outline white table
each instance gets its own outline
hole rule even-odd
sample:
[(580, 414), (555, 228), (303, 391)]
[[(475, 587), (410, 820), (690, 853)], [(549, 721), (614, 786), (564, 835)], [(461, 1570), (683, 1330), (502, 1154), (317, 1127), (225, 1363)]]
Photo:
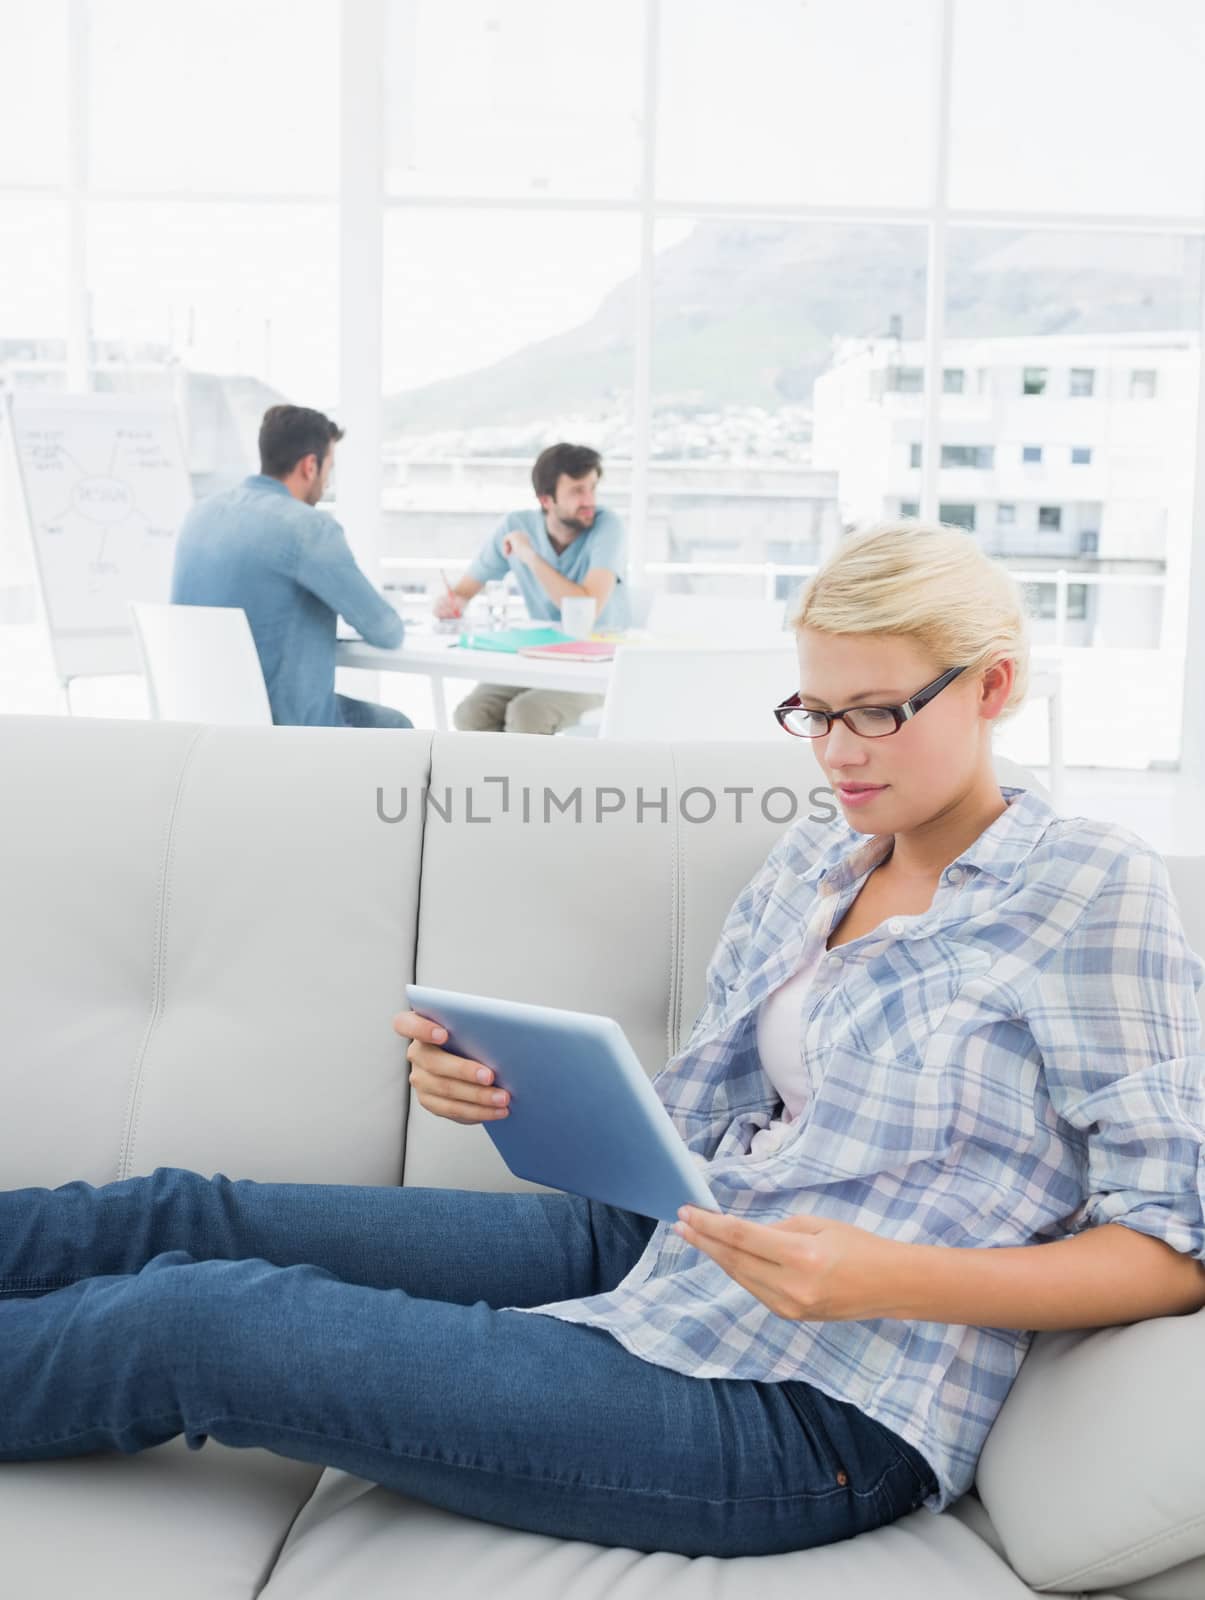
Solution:
[(527, 657), (512, 653), (459, 647), (456, 636), (428, 629), (408, 628), (405, 642), (395, 650), (371, 646), (360, 640), (340, 640), (336, 647), (336, 666), (428, 676), (431, 681), (434, 717), (437, 731), (448, 731), (444, 683), (447, 678), (604, 695), (610, 675), (610, 662), (570, 662)]
[[(456, 636), (410, 626), (403, 645), (395, 649), (381, 649), (357, 640), (338, 640), (335, 665), (370, 670), (424, 675), (430, 678), (436, 730), (449, 730), (443, 681), (448, 678), (605, 695), (610, 676), (611, 662), (573, 662), (527, 657), (511, 653), (460, 648)], [(1048, 701), (1049, 788), (1054, 810), (1061, 810), (1063, 791), (1063, 713), (1061, 672), (1056, 660), (1031, 657), (1029, 698)], [(647, 635), (636, 635), (631, 642), (672, 646), (674, 640), (650, 640)]]

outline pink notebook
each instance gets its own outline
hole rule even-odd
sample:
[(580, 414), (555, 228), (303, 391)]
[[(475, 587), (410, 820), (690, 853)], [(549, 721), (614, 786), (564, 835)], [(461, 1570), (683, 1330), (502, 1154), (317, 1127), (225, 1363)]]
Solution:
[(563, 660), (591, 662), (612, 659), (616, 647), (612, 642), (581, 640), (572, 640), (554, 644), (521, 647), (518, 652), (520, 656)]

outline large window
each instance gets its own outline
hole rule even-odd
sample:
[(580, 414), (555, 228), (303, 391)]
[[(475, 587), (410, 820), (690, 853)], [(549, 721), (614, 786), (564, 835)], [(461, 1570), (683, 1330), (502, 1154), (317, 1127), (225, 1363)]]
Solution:
[(644, 6), (635, 0), (388, 0), (385, 64), (385, 156), (387, 193), (401, 197), (431, 196), (635, 200), (639, 187)]
[[(1017, 509), (1008, 525), (998, 516), (987, 546), (1021, 577), (1034, 601), (1033, 634), (1037, 647), (1060, 655), (1065, 675), (1069, 760), (1139, 766), (1177, 757), (1187, 640), (1187, 579), (1192, 548), (1192, 506), (1204, 252), (1200, 233), (959, 227), (950, 230), (944, 360), (973, 362), (987, 374), (996, 442), (995, 492)], [(943, 404), (943, 438), (966, 426), (956, 401)], [(1143, 715), (1124, 713), (1121, 738), (1116, 707), (1137, 706), (1139, 685), (1148, 697)], [(1021, 750), (1041, 750), (1037, 731)]]
[[(773, 595), (790, 591), (852, 525), (898, 512), (947, 513), (1031, 586), (1035, 639), (1065, 662), (1069, 759), (1136, 764), (1176, 759), (1186, 655), (1205, 622), (1189, 616), (1205, 201), (1205, 23), (1198, 0), (1014, 0), (748, 0), (382, 0), (0, 0), (7, 83), (0, 105), (0, 380), (10, 386), (163, 386), (179, 400), (198, 492), (246, 471), (263, 407), (280, 398), (321, 406), (374, 437), (373, 450), (342, 457), (338, 487), (353, 542), (378, 579), (417, 587), (470, 556), (501, 510), (531, 503), (530, 462), (541, 445), (565, 436), (604, 452), (603, 498), (625, 516), (636, 582)], [(930, 317), (929, 282), (946, 285), (941, 319)]]
[(1198, 214), (1205, 191), (1205, 101), (1199, 91), (1205, 67), (1205, 36), (1198, 0), (1093, 0), (1009, 0), (1008, 5), (958, 0), (955, 17), (951, 119), (950, 200), (957, 208), (1052, 213)]
[[(127, 192), (291, 195), (335, 194), (338, 167), (339, 0), (145, 0), (102, 0), (87, 6), (89, 183), (96, 189)], [(22, 5), (23, 17), (36, 7)]]
[(662, 0), (657, 145), (657, 194), (662, 200), (707, 203), (922, 206), (928, 201), (932, 118), (919, 111), (932, 100), (937, 6), (927, 0), (754, 0), (735, 15), (731, 0)]
[[(33, 6), (22, 0), (0, 0), (0, 36), (3, 40), (4, 87), (0, 97), (0, 186), (62, 185), (67, 181), (69, 162), (69, 86), (67, 0), (40, 0)], [(10, 302), (0, 297), (0, 306), (9, 307)]]
[(383, 346), (384, 558), (412, 564), (409, 575), (438, 579), (438, 567), (466, 562), (492, 530), (501, 512), (535, 504), (530, 478), (531, 461), (543, 446), (564, 437), (604, 452), (604, 480), (599, 502), (627, 508), (627, 482), (633, 430), (631, 287), (638, 267), (638, 229), (628, 215), (497, 210), (423, 210), (392, 206), (385, 217)]
[(184, 201), (150, 207), (138, 201), (95, 201), (89, 209), (88, 234), (93, 381), (97, 387), (163, 387), (177, 398), (196, 492), (206, 493), (258, 468), (253, 444), (264, 407), (280, 401), (332, 408), (337, 400), (335, 325), (337, 228), (334, 206), (254, 205)]

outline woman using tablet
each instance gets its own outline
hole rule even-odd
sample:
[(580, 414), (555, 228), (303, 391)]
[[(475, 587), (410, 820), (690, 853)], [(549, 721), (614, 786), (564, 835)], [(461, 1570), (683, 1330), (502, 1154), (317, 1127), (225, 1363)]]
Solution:
[[(979, 1453), (1036, 1329), (1089, 1327), (1190, 1312), (1205, 1304), (1199, 960), (1187, 946), (1159, 857), (1132, 832), (1055, 813), (1035, 794), (996, 783), (991, 730), (1024, 700), (1028, 641), (1017, 585), (961, 531), (904, 523), (848, 539), (804, 591), (798, 617), (799, 683), (776, 713), (801, 750), (801, 787), (811, 786), (810, 748), (834, 789), (840, 817), (789, 827), (730, 911), (708, 970), (706, 1002), (685, 1045), (654, 1083), (723, 1210), (660, 1224), (568, 1195), (260, 1184), (167, 1169), (114, 1185), (22, 1190), (0, 1197), (0, 1461), (141, 1448), (183, 1433), (341, 1467), (406, 1494), (495, 1523), (606, 1544), (720, 1557), (786, 1551), (845, 1539), (923, 1507), (939, 1512), (971, 1486)], [(487, 1069), (442, 1050), (440, 1029), (408, 1012), (396, 1018), (422, 1105), (462, 1124), (508, 1115)]]

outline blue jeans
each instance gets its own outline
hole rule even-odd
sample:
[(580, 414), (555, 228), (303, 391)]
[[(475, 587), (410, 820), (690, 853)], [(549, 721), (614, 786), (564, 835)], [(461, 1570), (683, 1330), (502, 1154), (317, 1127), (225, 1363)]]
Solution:
[(646, 1219), (573, 1196), (328, 1185), (266, 1184), (161, 1167), (149, 1175), (97, 1187), (81, 1182), (0, 1193), (0, 1463), (143, 1449), (182, 1434), (195, 1450), (208, 1438), (345, 1470), (417, 1499), (496, 1524), (609, 1545), (719, 1557), (780, 1552), (841, 1540), (907, 1514), (935, 1485), (925, 1460), (893, 1431), (805, 1383), (696, 1379), (636, 1358), (604, 1331), (504, 1309), (597, 1293), (615, 1285), (640, 1255), (653, 1225)]
[(374, 702), (359, 699), (336, 693), (335, 698), (337, 713), (343, 726), (362, 728), (413, 728), (413, 721), (402, 711)]

